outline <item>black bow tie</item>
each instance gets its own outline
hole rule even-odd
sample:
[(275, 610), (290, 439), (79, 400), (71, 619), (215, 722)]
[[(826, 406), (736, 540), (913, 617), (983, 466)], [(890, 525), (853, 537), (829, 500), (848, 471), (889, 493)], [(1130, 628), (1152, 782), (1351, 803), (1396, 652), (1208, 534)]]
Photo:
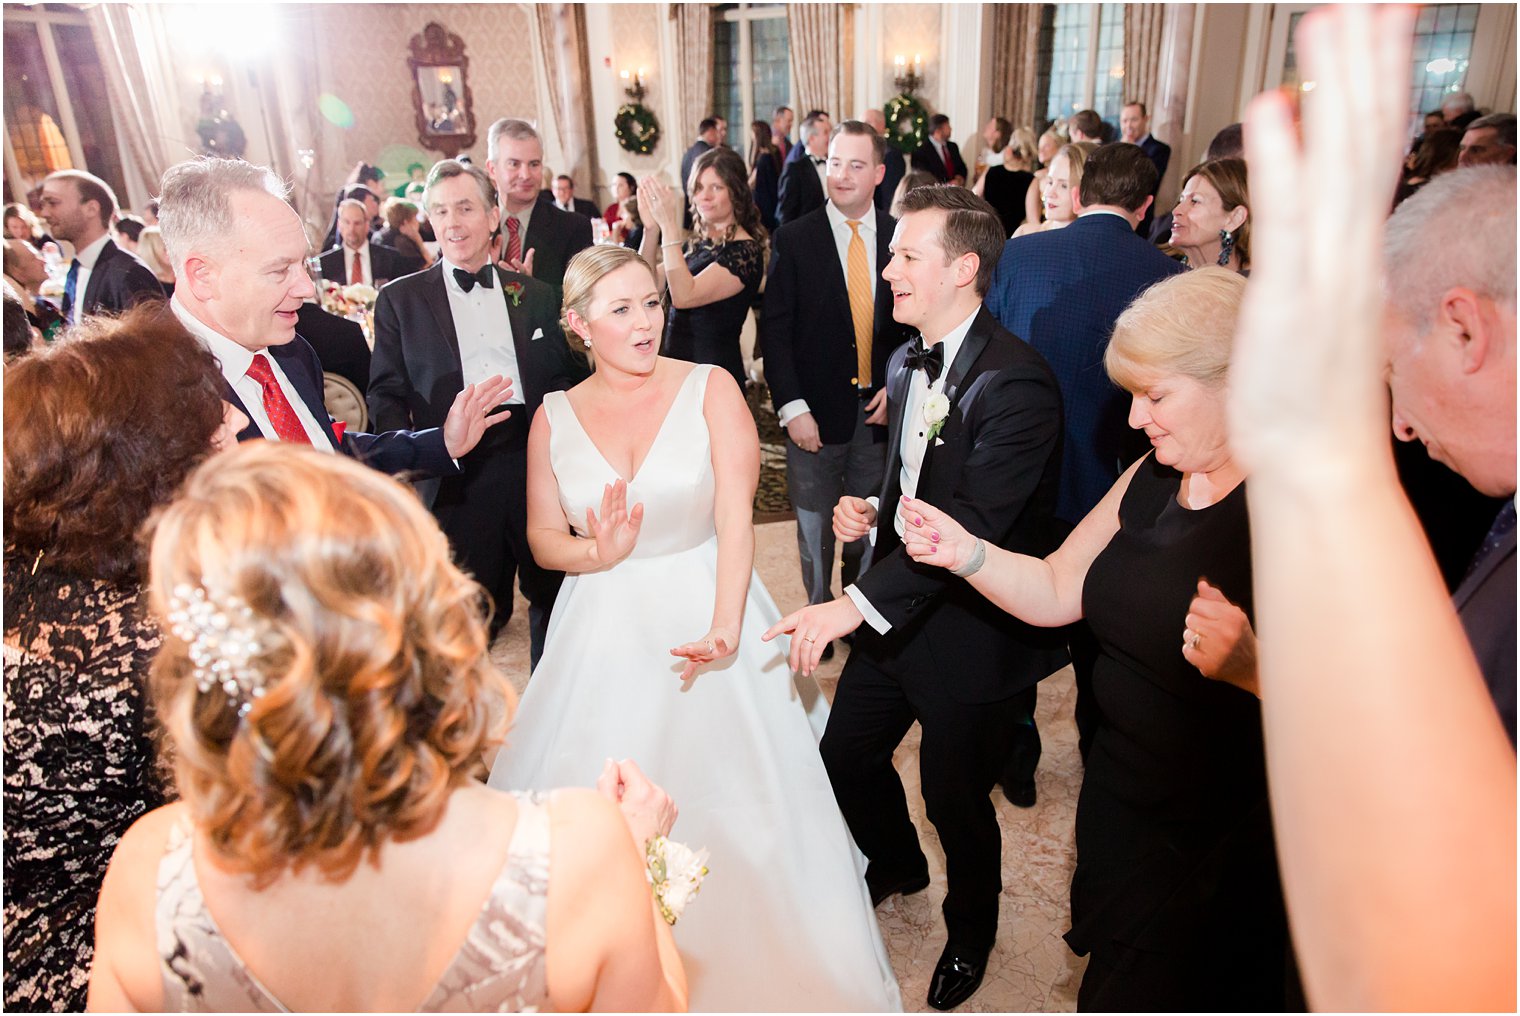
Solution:
[(487, 289), (493, 288), (494, 268), (489, 262), (481, 268), (478, 272), (472, 273), (460, 268), (453, 268), (453, 274), (463, 291), (467, 293), (471, 292), (477, 283)]
[(905, 366), (909, 371), (922, 369), (926, 374), (929, 384), (935, 383), (943, 372), (944, 364), (944, 354), (943, 343), (937, 343), (926, 350), (921, 335), (914, 338), (906, 357)]
[(826, 160), (822, 158), (810, 156), (812, 163), (816, 166), (825, 164)]

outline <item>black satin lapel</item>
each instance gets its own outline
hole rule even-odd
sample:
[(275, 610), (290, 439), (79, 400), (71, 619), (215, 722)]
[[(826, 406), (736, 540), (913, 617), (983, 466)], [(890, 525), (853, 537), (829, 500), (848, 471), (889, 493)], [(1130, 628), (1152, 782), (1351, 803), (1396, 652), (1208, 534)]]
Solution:
[(993, 319), (986, 307), (982, 306), (974, 320), (952, 364), (948, 365), (948, 370), (944, 391), (953, 404), (963, 381), (990, 341)]
[(462, 371), (462, 360), (459, 347), (457, 333), (450, 306), (442, 266), (441, 259), (435, 267), (435, 273), (423, 288), (427, 305), (434, 318), (440, 332), (447, 340), (453, 354), (455, 366)]
[(889, 363), (888, 371), (889, 375), (887, 387), (889, 404), (888, 459), (887, 478), (889, 485), (901, 469), (901, 439), (906, 409), (906, 395), (911, 372), (904, 366), (901, 358), (894, 357), (895, 367)]
[(511, 331), (511, 337), (515, 352), (519, 377), (512, 378), (514, 395), (527, 402), (527, 383), (524, 376), (529, 368), (532, 339), (527, 311), (521, 304), (521, 298), (527, 294), (525, 289), (520, 293), (519, 300), (516, 304), (505, 291), (508, 283), (499, 267), (497, 271), (498, 283), (502, 289), (502, 296), (506, 303)]

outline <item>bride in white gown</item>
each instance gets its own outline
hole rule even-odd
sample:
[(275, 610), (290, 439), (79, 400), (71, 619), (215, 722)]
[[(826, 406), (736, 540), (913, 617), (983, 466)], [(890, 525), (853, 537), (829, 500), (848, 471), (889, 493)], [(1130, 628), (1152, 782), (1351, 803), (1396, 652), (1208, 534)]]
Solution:
[(752, 501), (759, 474), (758, 439), (742, 393), (725, 371), (658, 357), (663, 314), (648, 264), (630, 250), (597, 245), (575, 256), (565, 276), (567, 330), (595, 351), (596, 373), (572, 391), (547, 395), (529, 439), (529, 538), (539, 565), (569, 573), (556, 601), (543, 656), (519, 705), (519, 722), (494, 764), (491, 786), (519, 790), (594, 784), (607, 759), (631, 758), (668, 791), (681, 811), (672, 836), (694, 848), (708, 848), (711, 873), (674, 931), (688, 975), (692, 1010), (901, 1010), (901, 1000), (864, 882), (862, 862), (837, 808), (809, 719), (786, 665), (786, 647), (758, 640), (780, 614), (753, 570)]

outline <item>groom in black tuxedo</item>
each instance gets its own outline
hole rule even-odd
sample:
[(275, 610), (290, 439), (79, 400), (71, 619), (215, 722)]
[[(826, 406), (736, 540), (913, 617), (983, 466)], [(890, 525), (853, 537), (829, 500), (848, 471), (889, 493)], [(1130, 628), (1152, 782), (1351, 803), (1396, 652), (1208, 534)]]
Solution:
[(903, 551), (898, 504), (906, 493), (941, 507), (978, 536), (1006, 549), (1042, 557), (1056, 547), (1053, 516), (1059, 475), (1062, 420), (1058, 384), (1043, 357), (999, 325), (981, 303), (1003, 245), (1001, 222), (990, 205), (961, 187), (927, 187), (910, 193), (893, 239), (893, 257), (882, 276), (892, 287), (895, 319), (919, 330), (922, 336), (895, 352), (888, 365), (888, 464), (879, 499), (842, 498), (835, 510), (835, 533), (842, 540), (860, 539), (875, 529), (873, 565), (842, 597), (790, 614), (767, 633), (793, 632), (791, 665), (811, 673), (829, 640), (860, 628), (842, 675), (821, 750), (841, 810), (869, 864), (866, 879), (874, 902), (927, 887), (930, 876), (891, 755), (916, 719), (921, 725), (920, 773), (925, 804), (945, 849), (948, 889), (943, 908), (949, 939), (931, 981), (928, 1004), (944, 1011), (965, 1002), (979, 987), (996, 934), (1001, 877), (1001, 835), (990, 795), (1020, 716), (1019, 694), (1066, 663), (1059, 632), (1028, 627), (1005, 613), (946, 570), (918, 565)]
[(536, 665), (562, 574), (537, 568), (526, 539), (526, 442), (530, 421), (546, 392), (567, 389), (587, 375), (586, 365), (572, 358), (560, 328), (558, 302), (550, 285), (492, 264), (490, 245), (499, 220), (490, 180), (482, 169), (443, 159), (430, 172), (424, 199), (440, 245), (441, 258), (430, 269), (396, 280), (382, 290), (376, 305), (376, 339), (367, 397), (376, 427), (436, 427), (457, 393), (469, 383), (498, 373), (513, 380), (509, 419), (489, 431), (478, 447), (460, 460), (460, 475), (442, 478), (431, 506), (461, 565), (481, 583), (494, 599), (493, 634), (506, 624), (512, 613), (514, 575), (530, 604), (531, 661)]

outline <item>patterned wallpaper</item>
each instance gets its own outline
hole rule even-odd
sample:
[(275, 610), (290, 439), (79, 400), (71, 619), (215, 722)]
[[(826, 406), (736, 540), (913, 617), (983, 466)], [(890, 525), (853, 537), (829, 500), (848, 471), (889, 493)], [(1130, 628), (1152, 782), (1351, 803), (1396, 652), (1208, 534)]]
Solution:
[[(678, 130), (672, 135), (672, 125), (665, 114), (665, 90), (668, 77), (672, 88), (675, 82), (661, 67), (659, 34), (660, 18), (664, 16), (664, 4), (617, 4), (610, 7), (613, 51), (611, 55), (613, 72), (643, 66), (646, 70), (646, 95), (643, 102), (659, 119), (662, 136), (655, 154), (644, 156), (624, 151), (618, 144), (608, 116), (598, 115), (595, 126), (602, 165), (602, 183), (620, 171), (626, 171), (638, 178), (655, 171), (666, 161), (669, 147), (682, 144), (682, 132)], [(623, 85), (619, 79), (615, 84), (614, 109), (629, 101), (623, 90)], [(600, 54), (592, 52), (592, 74), (598, 73)]]
[[(486, 127), (502, 115), (538, 118), (529, 17), (525, 4), (479, 4), (317, 5), (317, 36), (328, 41), (324, 49), (330, 56), (321, 74), (321, 88), (343, 100), (353, 112), (354, 126), (340, 133), (344, 157), (329, 188), (334, 191), (349, 167), (361, 159), (388, 165), (398, 160), (384, 155), (393, 145), (420, 152), (408, 71), (409, 40), (433, 20), (464, 40), (476, 120), (477, 143), (469, 152), (482, 167), (486, 157)], [(420, 161), (429, 162), (441, 156), (430, 149)], [(401, 156), (399, 169), (409, 160)]]

